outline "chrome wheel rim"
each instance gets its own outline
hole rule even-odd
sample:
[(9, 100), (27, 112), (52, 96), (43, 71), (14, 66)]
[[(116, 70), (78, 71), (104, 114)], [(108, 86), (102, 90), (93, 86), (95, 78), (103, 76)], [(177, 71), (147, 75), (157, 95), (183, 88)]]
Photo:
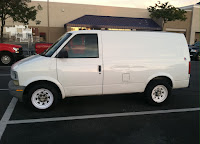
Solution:
[(4, 64), (8, 64), (12, 61), (11, 60), (10, 56), (7, 55), (3, 55), (1, 58), (2, 63)]
[(43, 88), (36, 90), (32, 95), (31, 100), (32, 104), (37, 108), (40, 109), (45, 109), (49, 108), (52, 104), (54, 100), (54, 98), (52, 92), (47, 89)]
[(158, 103), (162, 103), (162, 102), (166, 100), (164, 99), (166, 99), (168, 95), (168, 92), (167, 88), (163, 85), (157, 85), (152, 91), (151, 95), (154, 102)]

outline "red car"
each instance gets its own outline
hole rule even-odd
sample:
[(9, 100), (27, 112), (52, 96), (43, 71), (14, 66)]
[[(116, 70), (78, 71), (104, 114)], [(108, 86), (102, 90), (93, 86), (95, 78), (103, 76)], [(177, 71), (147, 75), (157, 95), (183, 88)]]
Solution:
[(36, 43), (35, 46), (35, 50), (37, 54), (40, 54), (49, 48), (52, 44), (53, 43)]
[(10, 65), (14, 62), (22, 58), (23, 58), (23, 54), (22, 47), (23, 46), (10, 44), (0, 43), (0, 65)]
[[(84, 52), (83, 48), (85, 47), (84, 44), (84, 40), (85, 39), (81, 38), (81, 41), (77, 43), (78, 42), (74, 41), (76, 42), (72, 41), (66, 46), (66, 48), (70, 48), (67, 46), (70, 46), (71, 47), (73, 52), (76, 53), (83, 53)], [(49, 48), (53, 43), (35, 43), (35, 50), (37, 54), (40, 54)], [(80, 47), (80, 49), (73, 50), (73, 47)]]

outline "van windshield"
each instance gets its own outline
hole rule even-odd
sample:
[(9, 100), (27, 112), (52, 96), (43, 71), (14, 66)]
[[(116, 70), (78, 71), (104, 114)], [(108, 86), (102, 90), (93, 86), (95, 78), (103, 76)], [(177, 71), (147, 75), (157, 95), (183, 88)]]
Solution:
[(63, 35), (62, 35), (54, 44), (45, 51), (39, 55), (42, 55), (40, 56), (51, 57), (54, 53), (63, 43), (64, 42), (72, 35), (71, 33), (67, 33)]

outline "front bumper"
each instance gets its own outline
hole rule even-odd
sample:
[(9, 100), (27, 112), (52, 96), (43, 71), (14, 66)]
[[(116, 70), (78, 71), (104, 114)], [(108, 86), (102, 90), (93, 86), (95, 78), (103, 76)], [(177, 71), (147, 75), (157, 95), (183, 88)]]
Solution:
[(18, 53), (13, 53), (13, 54), (15, 61), (16, 61), (20, 60), (24, 58), (24, 56), (21, 52), (20, 54)]
[(13, 80), (11, 80), (8, 85), (10, 95), (11, 95), (19, 99), (19, 101), (23, 101), (23, 94), (25, 87), (23, 86), (18, 86), (14, 85)]

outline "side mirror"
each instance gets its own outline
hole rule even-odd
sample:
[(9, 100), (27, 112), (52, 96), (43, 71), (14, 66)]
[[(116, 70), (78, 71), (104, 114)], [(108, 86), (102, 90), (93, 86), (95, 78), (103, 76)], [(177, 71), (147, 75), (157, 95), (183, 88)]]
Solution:
[(58, 53), (57, 58), (68, 58), (68, 52), (66, 51), (62, 51), (62, 50)]

